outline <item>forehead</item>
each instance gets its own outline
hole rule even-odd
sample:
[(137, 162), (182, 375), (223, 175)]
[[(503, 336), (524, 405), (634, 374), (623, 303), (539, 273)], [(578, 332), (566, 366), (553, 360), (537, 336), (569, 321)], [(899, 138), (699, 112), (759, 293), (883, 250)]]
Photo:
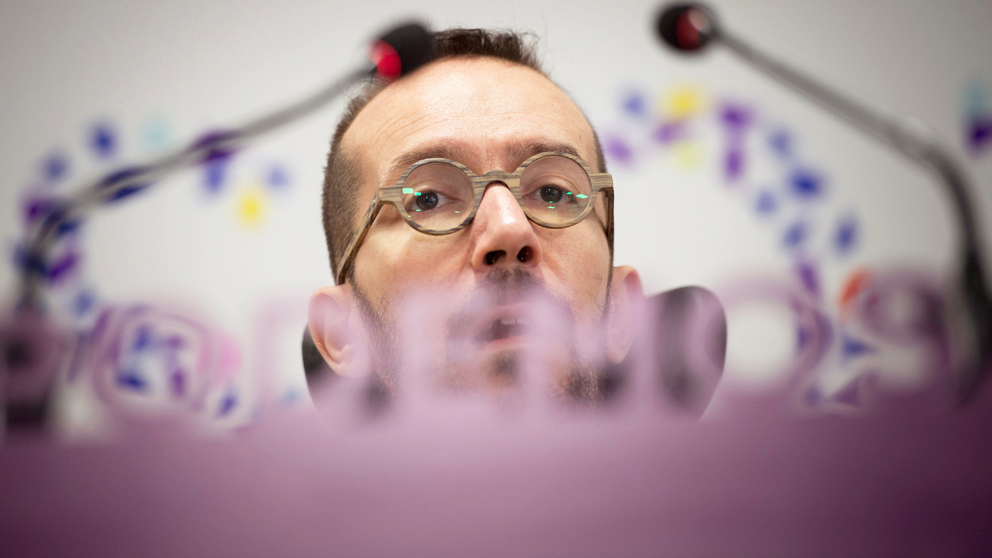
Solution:
[[(436, 152), (457, 160), (480, 174), (497, 169), (511, 171), (529, 155), (521, 146), (534, 145), (569, 145), (587, 162), (595, 164), (595, 150), (592, 128), (576, 105), (550, 80), (531, 68), (506, 61), (484, 57), (450, 59), (436, 62), (385, 88), (360, 112), (342, 140), (342, 149), (355, 160), (364, 176), (366, 190), (387, 184), (403, 172), (392, 164), (409, 154)], [(370, 197), (372, 192), (362, 192), (361, 197)]]

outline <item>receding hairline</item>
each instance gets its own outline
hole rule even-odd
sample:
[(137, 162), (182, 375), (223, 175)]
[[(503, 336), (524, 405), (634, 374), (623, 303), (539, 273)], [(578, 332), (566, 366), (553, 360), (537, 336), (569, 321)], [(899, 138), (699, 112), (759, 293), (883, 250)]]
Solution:
[(509, 60), (486, 54), (456, 54), (442, 57), (432, 61), (402, 80), (375, 89), (347, 127), (338, 146), (340, 157), (355, 168), (362, 172), (364, 162), (358, 157), (351, 145), (354, 140), (353, 130), (367, 109), (374, 104), (381, 93), (398, 84), (409, 83), (406, 79), (413, 79), (430, 69), (447, 62), (481, 61), (492, 62), (509, 67), (524, 68), (542, 78), (557, 89), (562, 95), (578, 112), (582, 117), (589, 131), (593, 149), (591, 160), (586, 161), (597, 172), (605, 172), (600, 163), (601, 157), (598, 153), (599, 145), (595, 129), (581, 108), (564, 89), (541, 70), (520, 62)]

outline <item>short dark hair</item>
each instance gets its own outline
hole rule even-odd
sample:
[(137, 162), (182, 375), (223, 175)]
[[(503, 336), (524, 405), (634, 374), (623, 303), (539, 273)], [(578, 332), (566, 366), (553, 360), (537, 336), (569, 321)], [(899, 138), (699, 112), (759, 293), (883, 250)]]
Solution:
[[(343, 137), (362, 109), (389, 84), (378, 79), (374, 79), (364, 84), (360, 92), (350, 100), (332, 138), (326, 166), (322, 195), (322, 217), (332, 273), (336, 277), (337, 266), (356, 225), (354, 219), (361, 176), (356, 162), (342, 153), (341, 144)], [(434, 62), (447, 58), (480, 56), (501, 59), (528, 67), (548, 77), (541, 67), (534, 46), (537, 37), (532, 34), (478, 29), (455, 28), (433, 33), (433, 51), (430, 60)], [(593, 130), (598, 172), (606, 172), (606, 165), (602, 147)], [(353, 266), (346, 274), (347, 280), (353, 281)]]

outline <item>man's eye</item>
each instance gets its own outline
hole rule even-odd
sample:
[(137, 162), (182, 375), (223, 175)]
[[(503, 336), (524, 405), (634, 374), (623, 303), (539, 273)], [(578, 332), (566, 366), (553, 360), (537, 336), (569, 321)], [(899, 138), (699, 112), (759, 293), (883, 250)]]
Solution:
[(543, 186), (540, 190), (540, 196), (542, 201), (549, 203), (557, 203), (563, 199), (564, 192), (561, 188), (554, 186)]
[(415, 205), (417, 209), (426, 210), (434, 209), (439, 204), (439, 197), (436, 192), (428, 191), (426, 192), (421, 192), (420, 195), (415, 197)]
[(447, 195), (438, 191), (425, 189), (417, 192), (411, 192), (415, 195), (407, 202), (407, 212), (426, 212), (434, 210), (438, 210), (452, 203), (453, 200)]

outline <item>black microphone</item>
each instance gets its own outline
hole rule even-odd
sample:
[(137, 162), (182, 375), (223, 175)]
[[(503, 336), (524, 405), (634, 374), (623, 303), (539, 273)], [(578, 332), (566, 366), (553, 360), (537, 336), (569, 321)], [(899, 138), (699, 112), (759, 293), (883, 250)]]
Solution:
[(705, 7), (689, 4), (678, 4), (665, 9), (656, 20), (656, 30), (659, 35), (669, 46), (684, 52), (692, 52), (702, 50), (717, 32), (711, 13)]
[(680, 53), (695, 53), (714, 43), (720, 43), (753, 66), (843, 119), (865, 133), (922, 166), (942, 181), (950, 194), (962, 233), (962, 262), (961, 283), (964, 311), (972, 337), (973, 361), (961, 371), (957, 386), (959, 401), (963, 403), (973, 395), (992, 368), (992, 300), (985, 282), (986, 272), (981, 260), (982, 248), (966, 178), (956, 161), (932, 135), (921, 131), (918, 120), (884, 114), (759, 51), (717, 24), (715, 15), (709, 8), (696, 4), (675, 4), (663, 7), (656, 19), (656, 31), (663, 42)]
[(431, 60), (433, 55), (433, 37), (425, 27), (416, 23), (411, 23), (395, 28), (387, 33), (374, 43), (370, 58), (376, 65), (377, 72), (380, 77), (391, 80), (411, 73)]

